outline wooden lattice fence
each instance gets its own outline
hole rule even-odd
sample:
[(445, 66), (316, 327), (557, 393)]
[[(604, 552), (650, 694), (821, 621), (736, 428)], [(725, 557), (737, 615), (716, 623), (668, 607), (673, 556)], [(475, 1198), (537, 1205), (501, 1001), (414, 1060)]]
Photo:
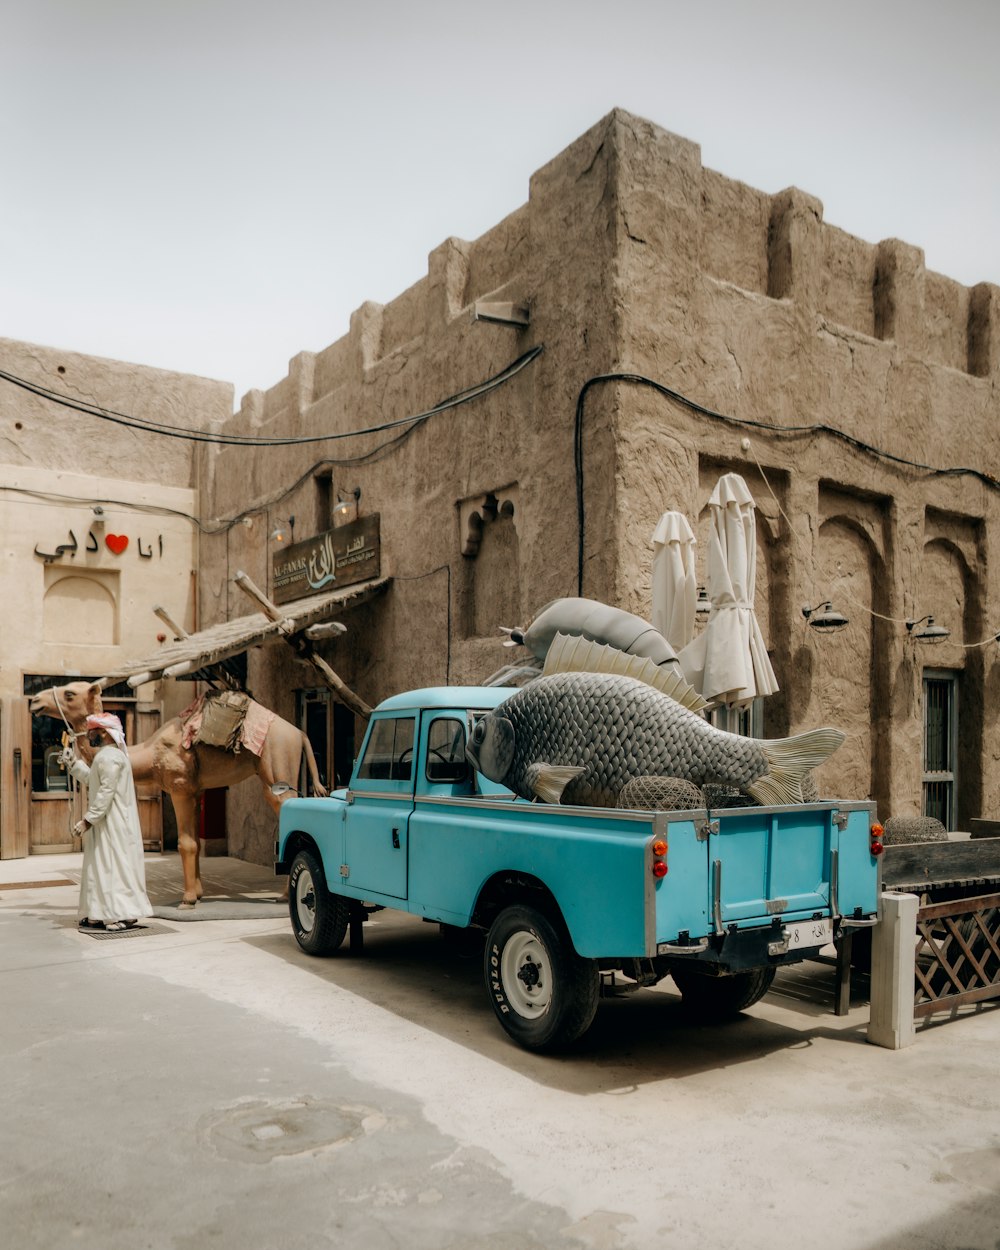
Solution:
[(914, 1016), (919, 1018), (965, 1005), (1000, 997), (1000, 892), (969, 898), (930, 903), (918, 909), (917, 920)]

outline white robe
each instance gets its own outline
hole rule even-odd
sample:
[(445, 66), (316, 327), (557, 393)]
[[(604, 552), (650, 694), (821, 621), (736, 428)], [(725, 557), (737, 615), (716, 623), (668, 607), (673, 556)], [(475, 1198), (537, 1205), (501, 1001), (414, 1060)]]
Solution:
[(70, 772), (88, 788), (88, 807), (84, 819), (92, 826), (83, 833), (83, 858), (78, 917), (109, 922), (151, 916), (152, 908), (146, 892), (142, 839), (132, 771), (127, 755), (116, 746), (106, 745), (98, 750), (90, 767), (79, 758), (72, 764)]

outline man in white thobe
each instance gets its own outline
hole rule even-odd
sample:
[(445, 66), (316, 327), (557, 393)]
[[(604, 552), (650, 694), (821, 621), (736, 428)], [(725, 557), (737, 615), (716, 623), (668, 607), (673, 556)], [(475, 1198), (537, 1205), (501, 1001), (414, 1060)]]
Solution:
[(108, 712), (87, 717), (88, 741), (95, 751), (91, 765), (76, 757), (70, 766), (73, 776), (88, 786), (88, 809), (73, 831), (83, 838), (83, 857), (78, 915), (80, 927), (115, 931), (135, 926), (139, 918), (153, 915), (146, 891), (142, 838), (132, 772), (120, 719)]

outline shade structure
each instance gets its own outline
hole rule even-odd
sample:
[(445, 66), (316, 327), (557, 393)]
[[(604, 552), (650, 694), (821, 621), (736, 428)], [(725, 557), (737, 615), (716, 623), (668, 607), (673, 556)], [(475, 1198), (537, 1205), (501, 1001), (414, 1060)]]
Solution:
[(707, 701), (729, 705), (746, 703), (756, 697), (773, 694), (779, 689), (753, 609), (756, 577), (756, 531), (754, 499), (741, 475), (728, 473), (719, 479), (709, 501), (712, 517), (707, 558), (707, 591), (712, 609), (704, 632), (678, 655), (686, 676)]
[(153, 654), (117, 666), (106, 675), (106, 680), (113, 683), (125, 679), (132, 688), (166, 677), (190, 676), (256, 646), (283, 639), (290, 634), (328, 620), (333, 614), (365, 602), (388, 586), (389, 578), (378, 578), (282, 605), (283, 621), (272, 621), (263, 613), (256, 613), (210, 627), (162, 646)]
[(676, 652), (680, 652), (692, 641), (694, 630), (697, 592), (695, 562), (695, 536), (686, 517), (678, 511), (666, 511), (660, 519), (650, 540), (654, 549), (652, 572), (652, 624), (667, 640)]

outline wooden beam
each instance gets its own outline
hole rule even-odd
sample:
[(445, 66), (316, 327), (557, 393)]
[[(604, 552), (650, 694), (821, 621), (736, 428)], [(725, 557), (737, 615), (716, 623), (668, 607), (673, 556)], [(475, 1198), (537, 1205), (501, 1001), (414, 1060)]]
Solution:
[(269, 619), (279, 624), (285, 620), (280, 610), (256, 585), (245, 571), (238, 570), (233, 579), (234, 583), (250, 598), (257, 604)]
[(153, 609), (154, 614), (173, 632), (176, 640), (183, 640), (190, 636), (183, 628), (175, 623), (167, 612), (162, 606), (156, 605)]
[(312, 664), (340, 701), (365, 720), (371, 716), (372, 708), (347, 686), (324, 660), (315, 654), (312, 643), (309, 639), (300, 635), (295, 638), (295, 622), (284, 617), (278, 607), (257, 587), (246, 573), (240, 570), (233, 579), (236, 585), (255, 601), (272, 621), (278, 622), (285, 639), (302, 659)]
[(933, 884), (941, 884), (1000, 879), (1000, 837), (965, 841), (899, 844), (891, 844), (885, 847), (882, 869), (883, 887), (895, 889), (921, 889)]

